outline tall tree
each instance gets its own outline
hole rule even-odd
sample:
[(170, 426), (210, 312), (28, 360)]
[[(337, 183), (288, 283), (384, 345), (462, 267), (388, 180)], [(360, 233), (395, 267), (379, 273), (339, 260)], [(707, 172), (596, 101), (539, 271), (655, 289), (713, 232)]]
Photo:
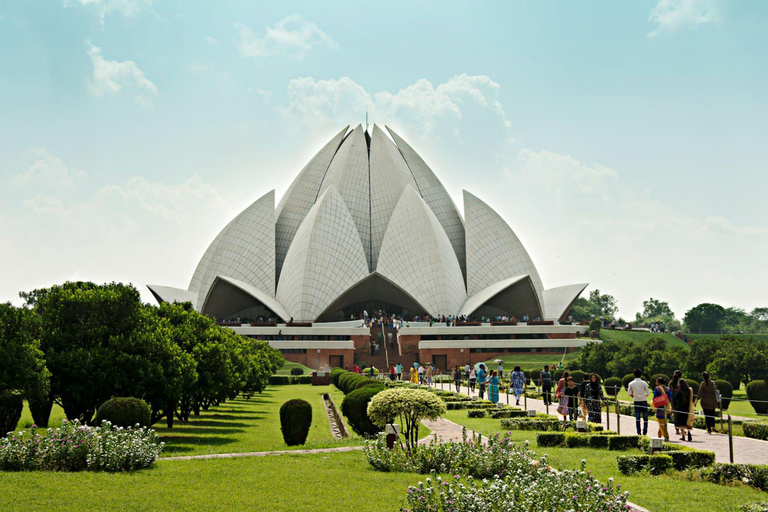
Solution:
[(651, 317), (666, 316), (674, 317), (674, 314), (669, 306), (668, 302), (658, 300), (651, 297), (648, 301), (643, 301), (643, 309), (642, 316), (647, 318)]
[(703, 303), (696, 306), (687, 312), (684, 317), (685, 328), (690, 332), (697, 333), (716, 333), (720, 331), (727, 314), (726, 309), (719, 305), (710, 303)]

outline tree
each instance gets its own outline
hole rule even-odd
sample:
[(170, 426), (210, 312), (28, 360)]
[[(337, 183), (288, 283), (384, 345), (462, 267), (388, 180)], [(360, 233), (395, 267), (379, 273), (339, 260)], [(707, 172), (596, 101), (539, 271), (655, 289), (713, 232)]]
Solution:
[(726, 317), (726, 309), (719, 305), (710, 303), (703, 303), (696, 306), (687, 312), (684, 317), (685, 328), (690, 332), (701, 333), (712, 333), (719, 332)]
[(422, 390), (399, 388), (385, 390), (375, 395), (368, 405), (367, 413), (371, 421), (382, 428), (399, 418), (403, 436), (405, 437), (408, 451), (412, 453), (417, 449), (419, 425), (422, 419), (430, 419), (434, 420), (446, 412), (445, 402), (434, 393)]
[(685, 375), (690, 376), (695, 375), (699, 375), (706, 370), (708, 365), (714, 358), (720, 347), (719, 339), (714, 338), (704, 338), (691, 341), (689, 345), (689, 349), (684, 366)]
[(671, 310), (667, 302), (656, 300), (651, 297), (648, 301), (643, 301), (643, 310), (642, 317), (647, 317), (668, 316), (674, 318), (674, 314)]
[(602, 317), (608, 319), (614, 318), (615, 314), (618, 310), (617, 301), (613, 296), (606, 294), (601, 294), (599, 289), (595, 289), (590, 292), (588, 300), (580, 297), (576, 300), (570, 310), (570, 314), (576, 321), (585, 321), (594, 318)]
[(759, 307), (753, 309), (750, 314), (755, 320), (762, 322), (768, 322), (768, 307)]

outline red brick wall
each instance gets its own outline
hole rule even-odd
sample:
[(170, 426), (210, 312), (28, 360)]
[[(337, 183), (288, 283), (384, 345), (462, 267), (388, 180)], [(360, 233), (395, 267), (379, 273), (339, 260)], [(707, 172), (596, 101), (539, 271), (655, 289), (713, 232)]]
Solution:
[(353, 365), (354, 354), (354, 350), (350, 349), (320, 349), (319, 355), (316, 349), (308, 349), (306, 353), (293, 353), (283, 354), (284, 358), (288, 361), (302, 364), (310, 368), (317, 369), (323, 366), (330, 371), (329, 362), (329, 356), (336, 355), (342, 355), (344, 358), (344, 366), (351, 370)]

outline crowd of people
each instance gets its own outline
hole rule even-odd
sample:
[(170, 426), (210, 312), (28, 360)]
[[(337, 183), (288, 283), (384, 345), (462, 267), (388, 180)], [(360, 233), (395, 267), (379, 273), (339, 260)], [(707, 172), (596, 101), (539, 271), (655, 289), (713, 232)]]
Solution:
[[(362, 319), (362, 326), (370, 328), (375, 327), (381, 328), (387, 326), (390, 331), (396, 331), (405, 326), (409, 326), (411, 322), (428, 322), (430, 327), (436, 324), (451, 327), (461, 323), (476, 322), (484, 323), (497, 322), (502, 323), (506, 322), (513, 323), (517, 323), (518, 319), (513, 315), (509, 316), (505, 315), (488, 316), (446, 315), (439, 314), (435, 315), (417, 315), (413, 316), (407, 315), (388, 315), (384, 310), (375, 310), (370, 316), (367, 310), (363, 310), (362, 314), (357, 319), (354, 314), (350, 315), (350, 320)], [(530, 321), (541, 321), (540, 317), (536, 316), (532, 319), (525, 313), (522, 318), (522, 322), (526, 323)]]

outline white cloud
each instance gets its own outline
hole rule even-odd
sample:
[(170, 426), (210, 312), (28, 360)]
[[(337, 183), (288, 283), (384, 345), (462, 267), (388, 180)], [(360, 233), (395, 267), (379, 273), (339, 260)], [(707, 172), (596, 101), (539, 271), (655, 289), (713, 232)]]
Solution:
[(10, 184), (16, 188), (28, 186), (37, 190), (41, 189), (54, 191), (60, 193), (73, 193), (79, 184), (87, 180), (87, 173), (81, 170), (68, 168), (61, 159), (49, 154), (45, 149), (36, 149), (35, 153), (42, 157), (30, 165), (26, 172), (18, 174), (12, 178)]
[(396, 92), (382, 91), (371, 94), (349, 77), (343, 77), (338, 79), (316, 80), (310, 77), (291, 80), (288, 85), (288, 105), (280, 108), (281, 115), (297, 124), (309, 127), (323, 127), (349, 123), (352, 119), (363, 119), (367, 106), (371, 120), (394, 125), (395, 129), (404, 127), (420, 132), (461, 135), (460, 125), (465, 121), (478, 121), (478, 115), (483, 117), (482, 122), (491, 124), (498, 133), (499, 124), (503, 130), (510, 128), (512, 124), (507, 119), (498, 98), (501, 86), (486, 76), (469, 76), (463, 73), (435, 86), (426, 79), (420, 79)]
[(132, 61), (122, 61), (124, 62), (106, 60), (103, 56), (100, 48), (91, 44), (88, 53), (92, 61), (94, 69), (90, 89), (91, 93), (96, 96), (102, 96), (106, 94), (118, 94), (124, 89), (129, 89), (134, 92), (134, 102), (146, 106), (151, 105), (153, 99), (159, 95), (157, 86), (145, 76), (144, 72)]
[(218, 45), (219, 43), (218, 39), (215, 38), (211, 36), (207, 36), (205, 39), (205, 42), (209, 45)]
[(700, 25), (717, 22), (719, 18), (717, 7), (714, 0), (659, 0), (650, 15), (650, 21), (657, 24), (656, 29), (648, 34), (649, 38), (664, 33), (672, 34), (681, 30), (687, 30), (696, 28)]
[(262, 37), (257, 36), (251, 28), (241, 23), (234, 23), (240, 35), (240, 43), (239, 48), (240, 54), (246, 57), (262, 57), (280, 55), (301, 58), (307, 55), (316, 47), (324, 46), (331, 49), (338, 49), (339, 45), (333, 41), (331, 37), (321, 30), (315, 23), (306, 21), (297, 15), (291, 15), (280, 21), (271, 27), (267, 27), (265, 33)]
[(98, 14), (102, 25), (104, 25), (106, 16), (114, 12), (118, 12), (127, 17), (130, 17), (138, 14), (142, 8), (151, 4), (153, 0), (64, 0), (64, 6), (67, 7), (71, 5), (76, 4), (93, 8)]

